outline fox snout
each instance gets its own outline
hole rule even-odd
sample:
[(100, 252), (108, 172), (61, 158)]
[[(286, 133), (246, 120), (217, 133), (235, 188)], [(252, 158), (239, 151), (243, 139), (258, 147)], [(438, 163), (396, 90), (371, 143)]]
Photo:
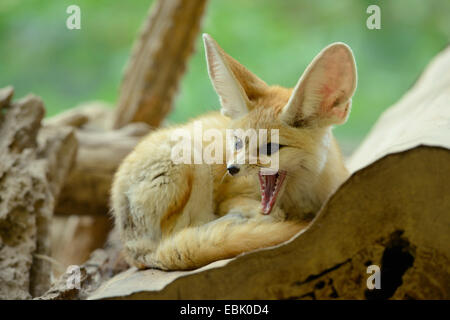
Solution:
[(234, 164), (227, 166), (227, 172), (231, 175), (233, 176), (239, 173), (240, 169), (240, 167), (238, 165)]

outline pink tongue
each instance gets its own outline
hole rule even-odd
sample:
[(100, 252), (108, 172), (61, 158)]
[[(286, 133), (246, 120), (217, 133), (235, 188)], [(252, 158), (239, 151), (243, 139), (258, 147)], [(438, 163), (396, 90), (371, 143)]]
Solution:
[(265, 180), (265, 195), (263, 200), (264, 204), (264, 207), (267, 208), (269, 207), (270, 200), (275, 188), (276, 178), (276, 174), (272, 175), (265, 175), (263, 176)]

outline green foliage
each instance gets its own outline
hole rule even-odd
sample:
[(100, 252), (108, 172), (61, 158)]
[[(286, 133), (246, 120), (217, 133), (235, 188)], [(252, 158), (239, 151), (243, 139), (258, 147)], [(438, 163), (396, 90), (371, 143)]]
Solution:
[[(353, 101), (353, 109), (347, 124), (336, 129), (337, 135), (350, 149), (362, 139), (383, 110), (396, 101), (414, 82), (431, 58), (446, 46), (450, 38), (450, 1), (442, 0), (315, 0), (210, 0), (202, 30), (211, 34), (225, 50), (270, 84), (294, 86), (305, 67), (323, 47), (334, 41), (344, 41), (352, 47), (357, 61), (359, 80), (358, 89)], [(13, 84), (19, 97), (31, 91), (43, 97), (50, 116), (85, 101), (101, 99), (114, 103), (117, 99), (123, 69), (129, 56), (132, 44), (146, 15), (151, 1), (147, 0), (122, 1), (116, 0), (0, 0), (0, 87)], [(218, 107), (218, 100), (208, 80), (201, 40), (198, 36), (195, 53), (189, 63), (188, 71), (182, 82), (175, 109), (169, 117), (170, 121), (179, 122)], [(82, 30), (68, 30), (65, 26), (67, 5), (76, 4), (81, 7)], [(372, 3), (381, 7), (382, 30), (370, 30), (366, 29), (367, 8)]]

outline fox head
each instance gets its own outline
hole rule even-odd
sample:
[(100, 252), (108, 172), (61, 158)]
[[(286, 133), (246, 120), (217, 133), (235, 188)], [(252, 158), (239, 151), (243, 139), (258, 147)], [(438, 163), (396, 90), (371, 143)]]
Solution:
[[(356, 88), (357, 79), (355, 61), (351, 50), (345, 43), (334, 43), (325, 48), (317, 55), (306, 69), (294, 88), (288, 88), (268, 85), (230, 56), (208, 35), (204, 33), (203, 37), (206, 54), (209, 77), (220, 100), (222, 114), (231, 118), (230, 129), (246, 131), (250, 129), (268, 129), (267, 140), (252, 145), (248, 136), (235, 136), (231, 147), (235, 157), (227, 161), (228, 173), (234, 176), (247, 175), (258, 175), (261, 186), (263, 213), (269, 214), (277, 200), (290, 188), (310, 188), (315, 184), (328, 184), (320, 178), (324, 170), (334, 170), (330, 166), (336, 165), (336, 170), (344, 170), (340, 153), (331, 132), (331, 126), (346, 123), (351, 107), (351, 100)], [(260, 161), (261, 155), (267, 158), (277, 158), (275, 170), (263, 172), (268, 166), (267, 162)], [(253, 163), (239, 161), (235, 159), (249, 159), (249, 153), (258, 155), (257, 161)], [(277, 132), (278, 141), (272, 141), (270, 131)], [(297, 193), (305, 190), (292, 190)]]

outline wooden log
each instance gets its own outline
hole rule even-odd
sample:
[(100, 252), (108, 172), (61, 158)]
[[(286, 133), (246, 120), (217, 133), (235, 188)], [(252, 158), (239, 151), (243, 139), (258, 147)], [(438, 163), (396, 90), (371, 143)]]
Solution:
[(348, 161), (348, 167), (353, 172), (365, 165), (378, 159), (386, 153), (396, 153), (416, 146), (420, 143), (439, 146), (447, 144), (450, 140), (449, 130), (450, 126), (450, 108), (449, 104), (450, 98), (450, 45), (436, 56), (410, 90), (403, 96), (401, 100), (383, 113), (366, 138)]
[(57, 216), (53, 218), (52, 227), (52, 258), (58, 261), (58, 265), (54, 265), (53, 270), (53, 274), (55, 278), (59, 278), (70, 265), (81, 265), (86, 262), (93, 251), (103, 248), (106, 242), (109, 233), (112, 228), (112, 220), (107, 215), (103, 216), (86, 216), (73, 215), (69, 216)]
[(132, 150), (142, 137), (150, 131), (149, 126), (143, 123), (131, 123), (117, 130), (111, 129), (113, 116), (113, 109), (105, 103), (98, 101), (88, 102), (50, 118), (44, 120), (44, 128), (57, 128), (63, 126), (70, 126), (74, 128), (76, 137), (78, 141), (78, 151), (75, 163), (66, 181), (58, 201), (55, 214), (64, 216), (75, 215), (106, 216), (109, 210), (109, 192), (115, 170), (126, 155)]
[[(91, 295), (90, 299), (333, 299), (450, 299), (450, 200), (447, 187), (450, 173), (450, 77), (448, 72), (450, 64), (450, 47), (433, 60), (415, 86), (395, 105), (384, 113), (367, 139), (351, 160), (352, 175), (330, 198), (310, 225), (285, 244), (244, 254), (236, 258), (215, 262), (198, 270), (178, 272), (166, 272), (155, 270), (138, 271), (131, 269), (109, 280)], [(369, 289), (367, 284), (373, 270), (368, 275), (368, 266), (380, 267), (381, 289)]]
[(118, 166), (126, 155), (131, 151), (144, 135), (149, 132), (149, 128), (146, 124), (140, 123), (133, 123), (117, 130), (104, 130), (100, 128), (93, 129), (91, 122), (87, 122), (83, 127), (77, 128), (75, 132), (79, 147), (74, 167), (71, 171), (66, 181), (57, 203), (55, 214), (62, 215), (77, 215), (106, 216), (109, 211), (109, 195), (113, 176)]
[(114, 128), (120, 128), (131, 122), (143, 122), (148, 124), (152, 127), (158, 127), (172, 108), (173, 101), (180, 79), (186, 68), (187, 60), (193, 50), (195, 40), (199, 30), (200, 22), (207, 0), (156, 0), (147, 20), (144, 25), (139, 38), (135, 44), (125, 74), (121, 87), (118, 105), (115, 116)]
[(56, 198), (76, 152), (76, 141), (71, 129), (61, 128), (56, 131), (40, 133), (41, 123), (44, 113), (43, 103), (38, 97), (30, 95), (16, 102), (10, 102), (13, 91), (10, 87), (0, 91), (0, 238), (0, 298), (7, 299), (24, 299), (40, 294), (50, 286), (50, 269), (44, 260), (39, 259), (49, 253), (49, 245), (47, 229), (49, 221), (53, 213)]
[[(97, 289), (103, 283), (115, 275), (129, 268), (121, 254), (121, 246), (118, 235), (116, 230), (113, 230), (110, 235), (106, 244), (103, 249), (98, 249), (94, 251), (86, 262), (79, 266), (74, 266), (68, 269), (53, 285), (44, 295), (36, 298), (38, 300), (78, 300), (85, 299)], [(80, 277), (75, 282), (72, 280), (74, 276), (74, 270), (77, 271)]]
[(1, 88), (0, 91), (0, 112), (1, 110), (1, 109), (9, 105), (11, 99), (14, 93), (14, 90), (12, 86), (7, 86), (9, 87)]
[(113, 116), (113, 110), (112, 106), (102, 101), (89, 101), (81, 104), (71, 109), (69, 109), (59, 114), (46, 119), (43, 121), (44, 127), (52, 127), (71, 126), (71, 127), (87, 129), (94, 131), (99, 130), (104, 131), (109, 130), (112, 126)]

